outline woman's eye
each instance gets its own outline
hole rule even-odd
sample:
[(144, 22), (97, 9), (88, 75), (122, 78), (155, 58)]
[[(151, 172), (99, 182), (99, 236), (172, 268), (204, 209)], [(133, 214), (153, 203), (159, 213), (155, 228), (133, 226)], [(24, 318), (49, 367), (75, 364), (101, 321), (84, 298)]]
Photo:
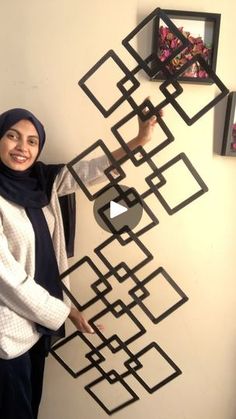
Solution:
[(17, 138), (16, 134), (12, 133), (8, 133), (7, 136), (8, 138), (16, 140), (14, 139), (18, 139)]
[(36, 139), (29, 139), (29, 144), (35, 146), (39, 143), (37, 141)]

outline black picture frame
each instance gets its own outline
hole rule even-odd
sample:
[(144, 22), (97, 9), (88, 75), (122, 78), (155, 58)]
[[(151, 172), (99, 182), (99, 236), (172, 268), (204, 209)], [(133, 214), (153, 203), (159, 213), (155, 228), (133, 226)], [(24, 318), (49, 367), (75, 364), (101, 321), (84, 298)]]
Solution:
[(228, 156), (232, 156), (236, 157), (236, 92), (234, 91), (228, 95), (228, 98), (226, 112), (224, 129), (222, 146), (221, 155)]
[[(206, 61), (211, 70), (215, 72), (216, 68), (219, 37), (220, 28), (221, 14), (215, 13), (192, 12), (186, 11), (163, 9), (163, 11), (177, 28), (183, 27), (183, 30), (188, 31), (193, 37), (201, 36), (205, 44), (210, 40), (211, 52), (208, 60)], [(159, 55), (160, 42), (158, 34), (159, 34), (160, 22), (159, 16), (157, 16), (154, 21), (153, 27), (152, 48), (153, 54)], [(212, 80), (210, 77), (190, 76), (183, 75), (177, 79), (182, 82), (208, 84), (212, 84)], [(195, 24), (195, 31), (204, 28), (204, 34), (200, 33), (192, 33), (189, 29), (189, 23), (184, 25), (188, 21), (192, 21), (193, 27)], [(159, 71), (152, 79), (153, 81), (164, 80), (168, 77)], [(171, 73), (174, 77), (175, 71), (172, 66)], [(180, 27), (180, 20), (182, 21), (182, 25)], [(175, 72), (180, 71), (178, 67)], [(168, 61), (167, 68), (170, 68)], [(195, 56), (195, 52), (191, 55)]]

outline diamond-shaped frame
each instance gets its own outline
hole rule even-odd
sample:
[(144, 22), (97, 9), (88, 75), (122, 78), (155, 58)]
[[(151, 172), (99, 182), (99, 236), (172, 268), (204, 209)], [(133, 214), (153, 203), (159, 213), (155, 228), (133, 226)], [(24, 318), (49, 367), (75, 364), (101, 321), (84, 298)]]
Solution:
[[(104, 290), (100, 292), (100, 294), (95, 293), (94, 297), (88, 300), (86, 303), (82, 304), (75, 298), (71, 292), (63, 282), (62, 281), (62, 286), (63, 290), (79, 311), (80, 311), (84, 310), (92, 305), (98, 301), (99, 301), (100, 297), (111, 291), (111, 287), (109, 283), (104, 279), (102, 274), (93, 262), (88, 256), (85, 256), (61, 274), (59, 278), (60, 280), (61, 281), (84, 264), (87, 263), (89, 266), (94, 272), (97, 278), (98, 278), (96, 282), (100, 279), (103, 278), (103, 283), (107, 286)], [(91, 289), (93, 289), (92, 287), (91, 285)]]
[(165, 359), (169, 365), (173, 368), (174, 372), (167, 377), (163, 380), (155, 384), (154, 386), (150, 387), (139, 375), (137, 370), (134, 370), (131, 366), (132, 361), (133, 363), (133, 358), (125, 362), (126, 367), (129, 369), (131, 373), (137, 380), (146, 390), (147, 392), (151, 394), (153, 393), (166, 384), (178, 376), (182, 373), (180, 369), (158, 344), (156, 342), (152, 342), (136, 354), (134, 354), (135, 359), (137, 360), (143, 355), (149, 352), (150, 350), (155, 349), (159, 355)]
[[(126, 177), (125, 173), (114, 158), (112, 154), (106, 146), (102, 140), (98, 140), (93, 144), (68, 163), (67, 166), (68, 169), (87, 197), (91, 202), (104, 192), (112, 186), (110, 185), (114, 185)], [(101, 147), (104, 153), (107, 157), (111, 164), (111, 166), (104, 170), (104, 174), (108, 177), (109, 183), (104, 186), (98, 191), (93, 194), (91, 194), (85, 184), (76, 171), (73, 166), (80, 161), (81, 161), (93, 151), (98, 147)], [(114, 177), (110, 172), (115, 169), (120, 175)]]
[[(163, 82), (159, 87), (162, 92), (166, 98), (169, 102), (179, 114), (185, 122), (186, 124), (190, 126), (194, 123), (207, 112), (211, 109), (227, 95), (229, 91), (226, 87), (221, 81), (211, 67), (209, 66), (201, 55), (195, 55), (192, 59), (182, 66), (180, 70), (176, 71), (174, 75)], [(199, 62), (199, 63), (205, 70), (209, 76), (221, 92), (213, 99), (192, 117), (189, 116), (179, 104), (176, 99), (168, 90), (168, 86), (173, 83), (173, 81), (178, 82), (178, 78), (180, 78), (183, 72), (193, 65), (195, 62)]]
[[(139, 81), (137, 80), (123, 62), (113, 50), (109, 50), (86, 74), (82, 77), (78, 83), (85, 93), (99, 110), (103, 115), (106, 118), (112, 114), (126, 99), (129, 95), (135, 91), (140, 85)], [(125, 75), (132, 83), (132, 87), (129, 89), (124, 91), (122, 95), (110, 108), (106, 109), (87, 86), (86, 83), (104, 63), (111, 58)]]
[[(154, 271), (149, 275), (142, 281), (130, 290), (129, 293), (136, 302), (142, 309), (153, 323), (157, 324), (172, 313), (182, 305), (189, 300), (186, 295), (176, 283), (165, 270), (163, 267), (160, 267)], [(139, 298), (136, 294), (140, 289), (143, 291), (143, 287), (151, 281), (156, 279), (161, 274), (168, 283), (180, 297), (180, 300), (163, 312), (159, 316), (155, 317), (153, 313), (149, 310), (145, 304), (145, 300)]]
[(117, 334), (112, 335), (107, 338), (105, 336), (96, 324), (101, 318), (109, 313), (113, 314), (116, 319), (126, 314), (130, 319), (137, 327), (138, 331), (131, 336), (126, 339), (123, 343), (124, 345), (128, 345), (135, 341), (135, 340), (139, 338), (146, 333), (146, 329), (144, 327), (138, 320), (129, 308), (124, 304), (122, 300), (117, 300), (116, 302), (110, 305), (91, 318), (89, 321), (89, 323), (98, 335), (103, 342), (107, 344), (111, 352), (115, 353), (121, 350), (123, 348), (120, 346), (114, 348), (111, 343), (112, 338), (122, 341)]
[(91, 391), (93, 390), (91, 389), (100, 383), (105, 380), (109, 382), (107, 379), (102, 376), (98, 378), (89, 384), (85, 386), (85, 389), (90, 395), (100, 406), (105, 412), (109, 415), (113, 414), (126, 407), (138, 400), (140, 399), (137, 395), (131, 388), (124, 380), (125, 379), (119, 378), (118, 372), (114, 371), (113, 372), (114, 377), (115, 375), (115, 379), (112, 385), (113, 385), (118, 382), (127, 390), (127, 392), (131, 397), (130, 399), (120, 403), (119, 405), (112, 409), (110, 409), (96, 396), (95, 392)]
[[(162, 167), (158, 168), (158, 172), (150, 175), (145, 179), (152, 191), (156, 196), (169, 215), (172, 215), (208, 191), (208, 188), (192, 164), (189, 160), (185, 153), (181, 153), (176, 156), (165, 164)], [(181, 160), (182, 160), (193, 177), (198, 184), (200, 189), (174, 207), (172, 208), (164, 198), (159, 190), (163, 186), (163, 182), (160, 182), (159, 185), (154, 185), (152, 180), (159, 176), (160, 172), (164, 177), (163, 173), (169, 168)]]
[[(114, 235), (108, 238), (102, 243), (94, 249), (94, 252), (114, 276), (116, 276), (119, 281), (119, 277), (117, 277), (117, 271), (121, 265), (123, 263), (122, 262), (117, 265), (114, 267), (104, 255), (103, 256), (102, 250), (108, 246), (115, 240), (116, 240), (122, 245), (120, 246), (124, 246), (123, 240), (121, 240), (120, 235), (123, 233), (125, 233), (132, 239), (128, 242), (133, 241), (142, 252), (145, 256), (143, 260), (141, 261), (131, 269), (132, 273), (134, 273), (140, 269), (144, 266), (151, 260), (153, 259), (153, 255), (151, 253), (143, 244), (137, 237), (133, 232), (125, 227), (122, 232), (120, 230), (120, 234), (115, 236)], [(128, 272), (127, 275), (125, 279), (129, 276)]]
[(135, 153), (140, 151), (141, 146), (131, 151), (127, 144), (121, 135), (119, 129), (133, 118), (138, 114), (134, 111), (130, 113), (123, 118), (111, 128), (113, 134), (127, 154), (135, 166), (139, 166), (144, 163), (147, 159), (152, 157), (162, 150), (172, 142), (174, 141), (174, 137), (162, 118), (160, 116), (153, 106), (153, 113), (150, 115), (156, 115), (157, 122), (166, 136), (166, 139), (161, 143), (148, 152), (144, 151), (145, 153), (140, 160), (135, 157)]
[(91, 364), (83, 368), (81, 368), (76, 371), (75, 371), (63, 360), (61, 356), (58, 355), (57, 350), (67, 345), (67, 344), (75, 339), (80, 339), (87, 345), (90, 350), (90, 352), (96, 353), (97, 357), (97, 361), (96, 359), (97, 364), (104, 361), (105, 359), (103, 355), (97, 350), (87, 338), (86, 335), (78, 331), (76, 331), (64, 339), (60, 340), (60, 342), (54, 345), (50, 350), (51, 355), (56, 359), (59, 363), (73, 378), (77, 378), (83, 374), (94, 368), (94, 363), (89, 363)]

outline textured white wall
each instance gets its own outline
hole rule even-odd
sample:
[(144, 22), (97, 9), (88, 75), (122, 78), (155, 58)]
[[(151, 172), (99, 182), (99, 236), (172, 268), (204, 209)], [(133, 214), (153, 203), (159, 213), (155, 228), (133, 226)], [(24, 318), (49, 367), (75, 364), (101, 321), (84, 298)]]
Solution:
[[(183, 419), (235, 419), (235, 355), (236, 341), (235, 318), (235, 259), (234, 255), (235, 233), (235, 191), (236, 167), (234, 158), (222, 157), (217, 153), (222, 139), (225, 111), (225, 101), (189, 128), (170, 106), (165, 112), (165, 120), (175, 137), (175, 141), (154, 159), (159, 166), (181, 152), (185, 152), (209, 188), (209, 192), (173, 216), (168, 216), (163, 208), (153, 199), (149, 202), (160, 221), (160, 225), (141, 238), (143, 242), (155, 256), (154, 261), (139, 273), (141, 278), (159, 266), (163, 266), (188, 296), (189, 301), (155, 327), (141, 310), (136, 310), (135, 314), (148, 331), (140, 340), (129, 347), (136, 352), (151, 341), (156, 341), (183, 371), (182, 375), (152, 395), (148, 394), (134, 379), (127, 380), (140, 397), (140, 401), (117, 413), (116, 418)], [(134, 65), (121, 45), (121, 40), (147, 15), (156, 7), (217, 13), (222, 15), (217, 67), (217, 73), (230, 90), (236, 90), (235, 77), (236, 58), (233, 53), (236, 7), (230, 0), (220, 1), (200, 0), (196, 3), (185, 0), (168, 0), (157, 5), (154, 0), (94, 0), (88, 3), (77, 0), (21, 0), (9, 0), (1, 4), (0, 40), (1, 46), (1, 110), (17, 106), (29, 108), (44, 122), (48, 139), (42, 158), (47, 162), (66, 162), (101, 137), (111, 149), (116, 148), (117, 144), (110, 131), (110, 127), (129, 111), (126, 104), (105, 120), (77, 85), (78, 80), (110, 49), (114, 49), (127, 65)], [(106, 414), (82, 388), (98, 376), (93, 370), (75, 381), (52, 357), (48, 358), (46, 371), (44, 396), (41, 408), (40, 419), (79, 419), (105, 418)], [(76, 255), (72, 262), (87, 254), (102, 268), (93, 254), (93, 248), (109, 236), (100, 230), (93, 218), (93, 208), (83, 194), (79, 192)], [(207, 86), (185, 85), (188, 106), (199, 105), (206, 94), (214, 94), (214, 88)], [(144, 178), (144, 168), (134, 169), (129, 166), (127, 184), (137, 186), (137, 170), (139, 179)], [(155, 95), (158, 84), (152, 83), (142, 78), (142, 88), (140, 96)], [(180, 172), (170, 192), (174, 194), (186, 181)], [(82, 362), (79, 346), (73, 348), (74, 364)], [(118, 369), (120, 359), (112, 355), (109, 359), (110, 366)], [(100, 303), (86, 311), (89, 317), (103, 307)], [(122, 322), (121, 333), (129, 332), (130, 325)], [(121, 288), (117, 294), (124, 299), (128, 289)], [(150, 379), (158, 367), (154, 362), (150, 367)], [(109, 387), (102, 393), (105, 398), (113, 393)], [(113, 331), (109, 318), (105, 325), (108, 332)], [(106, 79), (100, 91), (106, 90)], [(131, 249), (131, 255), (135, 259), (137, 255)], [(162, 304), (157, 294), (156, 304)], [(67, 330), (73, 330), (69, 324)]]

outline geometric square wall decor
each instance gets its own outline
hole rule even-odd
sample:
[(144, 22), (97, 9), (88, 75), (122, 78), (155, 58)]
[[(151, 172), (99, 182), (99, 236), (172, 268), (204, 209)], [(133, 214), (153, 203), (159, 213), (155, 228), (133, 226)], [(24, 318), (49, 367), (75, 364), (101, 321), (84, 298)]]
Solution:
[[(115, 223), (111, 216), (111, 201), (99, 208), (99, 215), (106, 226), (95, 248), (91, 249), (93, 256), (83, 256), (58, 277), (61, 281), (71, 273), (71, 290), (62, 283), (62, 287), (74, 306), (80, 310), (89, 309), (88, 321), (96, 333), (95, 341), (79, 332), (72, 333), (51, 347), (51, 353), (64, 369), (75, 379), (89, 372), (90, 376), (85, 388), (94, 401), (110, 416), (141, 399), (140, 389), (151, 394), (181, 375), (181, 370), (160, 345), (148, 336), (148, 325), (157, 327), (171, 315), (177, 316), (178, 310), (188, 299), (184, 291), (158, 262), (153, 271), (151, 261), (155, 263), (159, 256), (158, 248), (162, 245), (156, 233), (155, 251), (148, 249), (148, 235), (154, 227), (157, 233), (161, 220), (157, 217), (160, 205), (172, 216), (209, 191), (207, 186), (184, 152), (180, 151), (173, 157), (172, 150), (179, 145), (177, 141), (173, 144), (175, 135), (161, 116), (162, 109), (171, 105), (188, 126), (193, 124), (228, 94), (228, 90), (215, 73), (217, 40), (214, 36), (210, 62), (201, 54), (196, 54), (189, 38), (179, 29), (178, 22), (160, 8), (156, 8), (128, 34), (122, 42), (125, 49), (136, 61), (134, 69), (125, 64), (115, 51), (110, 50), (79, 80), (79, 85), (104, 118), (112, 116), (111, 131), (117, 144), (113, 149), (121, 148), (121, 157), (116, 159), (107, 141), (98, 140), (66, 165), (73, 179), (89, 201), (97, 200), (112, 188), (116, 191), (113, 203), (126, 206), (127, 213), (136, 206), (143, 207), (143, 218), (134, 226), (127, 223)], [(218, 95), (207, 99), (206, 103), (191, 116), (192, 108), (186, 85), (182, 85), (183, 78), (194, 68), (199, 66), (208, 80), (219, 89)], [(131, 150), (129, 146), (129, 131), (125, 132), (131, 120), (139, 118), (143, 123), (153, 115), (157, 118), (160, 135), (156, 141), (150, 141)], [(168, 54), (161, 56), (158, 45), (154, 51), (150, 42), (150, 49), (143, 53), (137, 40), (142, 32), (161, 24), (175, 41)], [(88, 173), (89, 167), (88, 161), (97, 156), (97, 149), (105, 155), (105, 170), (102, 174), (97, 169), (99, 179), (103, 178), (107, 182), (94, 192), (93, 176), (91, 184), (83, 173)], [(143, 73), (153, 90), (157, 89), (162, 98), (155, 103), (150, 97), (141, 102)], [(192, 49), (192, 57), (173, 71), (170, 66), (182, 53), (186, 52), (186, 48)], [(128, 183), (130, 166), (134, 172), (133, 182), (123, 189), (120, 183), (124, 178)], [(115, 112), (119, 107), (121, 112), (128, 106), (132, 111), (122, 116)], [(108, 320), (109, 328), (103, 330), (96, 324), (100, 321), (105, 324)], [(76, 351), (80, 344), (83, 360), (79, 362)], [(139, 395), (135, 392), (134, 379), (139, 385)], [(160, 86), (152, 81), (159, 78), (163, 80)], [(110, 363), (122, 356), (119, 365)], [(198, 15), (189, 12), (197, 21)], [(208, 93), (211, 86), (203, 86)], [(209, 16), (204, 13), (206, 24)], [(183, 98), (187, 103), (187, 107), (183, 106)], [(215, 23), (217, 33), (218, 16)], [(140, 183), (143, 189), (140, 193)]]
[[(171, 215), (182, 209), (200, 196), (208, 191), (208, 188), (185, 154), (186, 153), (180, 153), (161, 167), (158, 170), (157, 175), (154, 173), (147, 177), (146, 180), (150, 188), (163, 206), (169, 215)], [(180, 179), (185, 178), (186, 188), (181, 188), (182, 180), (178, 181), (177, 170), (177, 166), (180, 173)], [(164, 177), (164, 181), (160, 182), (159, 175), (160, 174)], [(158, 179), (158, 183), (156, 185), (156, 178)]]
[[(191, 125), (194, 123), (207, 112), (211, 109), (219, 102), (228, 94), (228, 90), (215, 73), (208, 65), (202, 56), (198, 54), (194, 56), (191, 60), (187, 61), (175, 74), (161, 84), (160, 89), (166, 98), (169, 102), (175, 109), (183, 119), (187, 125)], [(174, 98), (172, 94), (169, 92), (168, 88), (173, 81), (177, 82), (181, 81), (182, 74), (193, 65), (197, 63), (205, 70), (208, 75), (208, 79), (211, 80), (211, 84), (215, 84), (219, 91), (218, 95), (212, 99), (204, 106), (194, 115), (190, 116), (188, 111), (186, 111), (182, 108), (178, 102), (178, 98)], [(189, 106), (191, 110), (191, 102)], [(184, 94), (184, 89), (183, 92), (181, 96)]]

